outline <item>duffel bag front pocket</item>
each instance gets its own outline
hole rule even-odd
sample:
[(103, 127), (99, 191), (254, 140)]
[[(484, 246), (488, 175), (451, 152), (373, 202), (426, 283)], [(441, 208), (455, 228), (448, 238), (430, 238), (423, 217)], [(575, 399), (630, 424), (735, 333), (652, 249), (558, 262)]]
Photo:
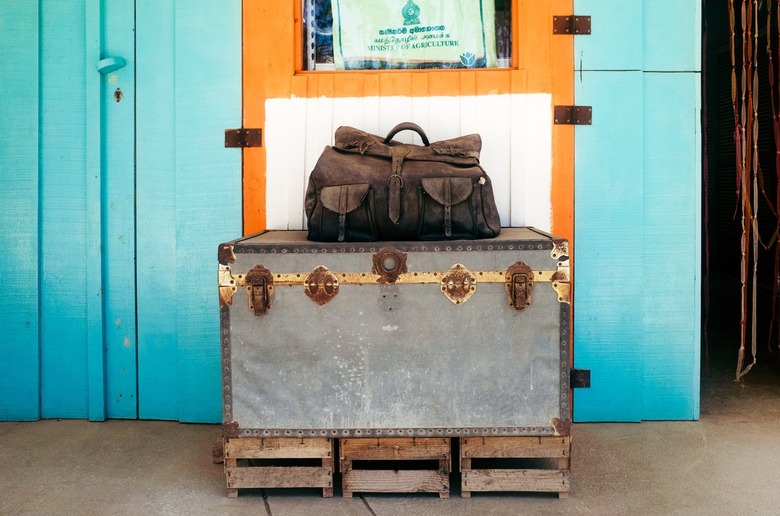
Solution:
[(329, 186), (321, 188), (318, 196), (319, 200), (315, 215), (310, 221), (309, 234), (310, 239), (322, 241), (375, 241), (377, 237), (373, 214), (373, 192), (369, 184), (350, 184), (346, 185)]
[(476, 213), (473, 203), (473, 188), (472, 179), (465, 177), (438, 177), (436, 178), (422, 178), (420, 188), (420, 215), (418, 235), (420, 239), (426, 240), (445, 239), (473, 239), (477, 237)]

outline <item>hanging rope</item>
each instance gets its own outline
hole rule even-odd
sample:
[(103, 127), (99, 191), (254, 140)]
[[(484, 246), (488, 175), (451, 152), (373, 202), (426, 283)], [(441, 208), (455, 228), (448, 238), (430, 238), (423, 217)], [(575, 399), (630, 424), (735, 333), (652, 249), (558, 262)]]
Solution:
[[(757, 242), (753, 228), (754, 217), (751, 190), (755, 191), (757, 158), (757, 144), (756, 140), (757, 128), (757, 107), (754, 102), (754, 93), (757, 88), (754, 51), (756, 46), (753, 36), (753, 18), (758, 14), (754, 7), (757, 0), (744, 0), (741, 5), (740, 19), (742, 32), (741, 72), (740, 77), (740, 104), (736, 114), (738, 120), (737, 131), (737, 152), (738, 198), (741, 202), (741, 272), (740, 276), (741, 292), (740, 346), (738, 356), (736, 375), (737, 382), (751, 370), (756, 360), (756, 309), (757, 286), (754, 280), (751, 298), (752, 303), (751, 324), (751, 346), (753, 361), (748, 366), (743, 368), (746, 350), (748, 307), (748, 293), (751, 234), (753, 243), (753, 279), (757, 269)], [(749, 182), (752, 174), (754, 185)], [(736, 103), (735, 94), (732, 103)], [(753, 146), (753, 152), (748, 151)]]
[[(780, 206), (780, 113), (778, 113), (778, 91), (776, 85), (772, 47), (772, 22), (773, 6), (772, 2), (768, 2), (767, 13), (767, 47), (770, 96), (772, 112), (775, 159), (776, 191), (775, 206)], [(776, 320), (778, 296), (780, 292), (780, 245), (775, 245), (771, 313), (771, 317), (767, 339), (767, 351), (772, 354), (772, 338)], [(777, 4), (776, 14), (777, 18), (777, 48), (780, 49), (780, 0), (776, 0)], [(774, 245), (780, 232), (780, 217), (775, 211), (776, 222), (775, 229), (770, 245)]]

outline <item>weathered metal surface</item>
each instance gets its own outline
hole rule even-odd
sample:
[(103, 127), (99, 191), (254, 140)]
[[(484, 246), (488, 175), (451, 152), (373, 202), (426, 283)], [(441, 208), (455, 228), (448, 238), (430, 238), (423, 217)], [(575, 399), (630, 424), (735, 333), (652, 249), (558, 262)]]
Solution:
[(591, 370), (587, 369), (572, 369), (570, 373), (570, 384), (571, 388), (589, 388), (591, 384)]
[(507, 303), (518, 311), (526, 309), (532, 302), (532, 295), (534, 284), (534, 273), (529, 266), (521, 261), (519, 261), (510, 266), (505, 276), (506, 281)]
[[(534, 289), (534, 303), (521, 313), (507, 306), (506, 275), (509, 265), (522, 260), (533, 272), (536, 283), (541, 275), (549, 283), (555, 275), (568, 275), (568, 257), (551, 258), (553, 237), (528, 228), (507, 228), (499, 238), (483, 241), (425, 242), (392, 242), (392, 249), (406, 255), (407, 272), (399, 273), (394, 283), (384, 283), (382, 274), (372, 273), (375, 255), (388, 245), (344, 243), (321, 244), (305, 241), (305, 232), (272, 232), (232, 242), (237, 258), (231, 269), (244, 272), (261, 263), (274, 276), (274, 308), (258, 319), (245, 306), (247, 289), (238, 288), (236, 304), (221, 309), (223, 376), (223, 418), (226, 423), (239, 422), (239, 436), (282, 437), (439, 437), (481, 435), (555, 435), (552, 419), (569, 420), (569, 305), (558, 301), (558, 293), (550, 287)], [(457, 263), (471, 274), (477, 287), (468, 302), (455, 305), (441, 294), (442, 278)], [(330, 272), (324, 280), (339, 286), (338, 295), (324, 305), (314, 305), (299, 291), (309, 273), (321, 266)], [(239, 273), (231, 275), (240, 287)]]
[(457, 263), (452, 266), (442, 277), (440, 282), (442, 291), (447, 298), (455, 304), (465, 303), (476, 291), (476, 278), (468, 269), (461, 264)]
[(218, 260), (219, 264), (224, 265), (229, 265), (235, 262), (236, 258), (231, 244), (221, 244), (218, 249)]
[(561, 125), (592, 125), (592, 106), (556, 105), (554, 108), (554, 123)]
[(262, 128), (238, 128), (234, 129), (225, 129), (225, 148), (231, 148), (262, 147)]
[(272, 307), (274, 293), (273, 276), (269, 270), (260, 264), (258, 264), (247, 273), (245, 279), (249, 303), (249, 307), (257, 317), (264, 315)]
[(308, 275), (304, 281), (304, 290), (307, 296), (318, 305), (324, 305), (330, 302), (339, 292), (339, 279), (327, 268), (323, 266), (318, 266)]
[(407, 254), (391, 248), (383, 248), (373, 255), (373, 264), (372, 273), (380, 276), (376, 282), (382, 284), (395, 283), (400, 275), (407, 272), (406, 259), (407, 261)]
[(553, 33), (557, 35), (591, 35), (591, 16), (569, 15), (571, 16), (553, 16)]
[(225, 265), (219, 264), (218, 281), (220, 306), (225, 307), (232, 304), (232, 299), (239, 286), (244, 286), (244, 280), (243, 275), (233, 276), (230, 267)]

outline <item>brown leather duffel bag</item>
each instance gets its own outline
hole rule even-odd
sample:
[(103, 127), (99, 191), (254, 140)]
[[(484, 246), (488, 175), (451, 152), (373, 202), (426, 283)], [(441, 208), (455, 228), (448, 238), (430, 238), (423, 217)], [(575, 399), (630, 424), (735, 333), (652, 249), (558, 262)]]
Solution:
[[(335, 144), (325, 148), (310, 176), (305, 202), (309, 239), (316, 241), (433, 240), (470, 239), (496, 237), (500, 230), (500, 222), (489, 178), (478, 162), (482, 139), (476, 134), (430, 143), (424, 132), (418, 125), (406, 122), (398, 125), (384, 138), (350, 127), (342, 126), (335, 132)], [(391, 139), (402, 130), (413, 130), (420, 135), (424, 145), (404, 144)]]

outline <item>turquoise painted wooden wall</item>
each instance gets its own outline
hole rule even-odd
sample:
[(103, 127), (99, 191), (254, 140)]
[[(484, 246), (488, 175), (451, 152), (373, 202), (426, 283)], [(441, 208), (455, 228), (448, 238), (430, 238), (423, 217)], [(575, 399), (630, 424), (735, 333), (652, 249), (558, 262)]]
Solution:
[(574, 366), (592, 370), (592, 387), (575, 393), (574, 413), (575, 421), (621, 421), (697, 419), (699, 414), (701, 270), (700, 95), (701, 2), (694, 0), (656, 0), (652, 2), (628, 2), (617, 0), (575, 0), (575, 14), (592, 15), (592, 35), (575, 37), (575, 103), (593, 106), (593, 125), (578, 127), (575, 132), (575, 259)]
[[(21, 0), (0, 4), (0, 243), (2, 249), (0, 311), (0, 420), (28, 420), (40, 418), (144, 418), (218, 422), (221, 416), (218, 317), (215, 282), (217, 244), (241, 234), (241, 151), (224, 148), (224, 128), (241, 126), (241, 0), (172, 2), (134, 1)], [(101, 58), (123, 56), (127, 66), (101, 75), (95, 66)]]
[[(103, 419), (107, 417), (216, 421), (220, 420), (218, 320), (214, 294), (216, 245), (241, 233), (240, 153), (222, 147), (222, 130), (240, 124), (241, 5), (239, 0), (181, 2), (73, 0), (0, 2), (0, 272), (0, 420), (25, 420), (49, 417)], [(594, 125), (576, 128), (576, 213), (575, 366), (592, 370), (592, 388), (575, 393), (575, 421), (697, 419), (699, 411), (700, 227), (699, 91), (700, 5), (694, 1), (620, 2), (616, 0), (575, 0), (575, 12), (593, 16), (593, 35), (575, 38), (576, 102), (594, 107)], [(112, 54), (126, 57), (128, 66), (103, 76), (94, 63)], [(117, 87), (124, 93), (120, 103), (114, 98)]]

